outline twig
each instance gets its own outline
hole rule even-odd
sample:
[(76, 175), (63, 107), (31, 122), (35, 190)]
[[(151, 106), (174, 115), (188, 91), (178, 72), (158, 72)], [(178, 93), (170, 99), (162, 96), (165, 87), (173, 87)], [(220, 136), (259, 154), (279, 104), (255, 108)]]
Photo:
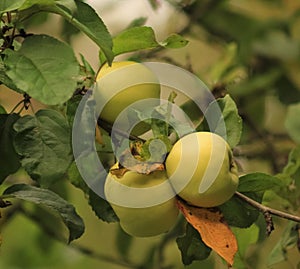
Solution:
[(70, 244), (68, 246), (92, 258), (100, 260), (106, 262), (114, 264), (128, 268), (137, 269), (141, 268), (141, 266), (137, 264), (133, 264), (133, 263), (122, 260), (118, 259), (120, 258), (115, 258), (111, 256), (99, 253), (97, 253), (94, 251), (85, 247), (77, 245), (78, 244)]
[[(126, 139), (127, 137), (131, 140), (135, 140), (143, 142), (145, 142), (145, 140), (137, 136), (130, 134), (129, 135), (124, 131), (114, 128), (114, 131), (118, 133), (120, 135), (125, 137)], [(110, 134), (113, 126), (109, 123), (101, 119), (98, 119), (97, 122), (98, 126), (102, 128)]]
[(267, 234), (269, 235), (274, 229), (274, 227), (271, 215), (273, 215), (286, 219), (294, 221), (300, 223), (300, 217), (298, 216), (283, 212), (279, 210), (274, 209), (261, 204), (245, 195), (239, 192), (235, 192), (235, 195), (249, 204), (263, 213), (267, 224)]

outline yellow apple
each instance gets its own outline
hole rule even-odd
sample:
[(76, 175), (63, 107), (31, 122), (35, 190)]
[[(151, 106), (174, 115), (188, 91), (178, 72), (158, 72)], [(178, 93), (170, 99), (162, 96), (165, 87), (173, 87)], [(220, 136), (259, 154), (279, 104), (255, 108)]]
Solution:
[[(110, 172), (107, 177), (104, 188), (105, 195), (107, 200), (111, 205), (117, 216), (119, 217), (120, 225), (125, 232), (136, 237), (146, 237), (155, 236), (166, 232), (170, 230), (176, 222), (178, 214), (178, 209), (176, 205), (176, 200), (174, 192), (168, 181), (165, 171), (155, 171), (149, 174), (141, 174), (134, 171), (128, 171), (122, 176), (118, 176)], [(165, 201), (161, 201), (159, 200), (165, 196)], [(115, 169), (118, 165), (117, 163), (111, 170)], [(161, 184), (165, 184), (163, 188)]]
[[(111, 66), (107, 64), (103, 65), (99, 71), (96, 78), (97, 83), (96, 92), (96, 100), (100, 100), (106, 104), (100, 114), (100, 118), (108, 123), (113, 124), (121, 112), (134, 103), (146, 99), (153, 98), (157, 99), (156, 104), (159, 105), (160, 93), (160, 86), (157, 78), (153, 72), (143, 64), (130, 61), (123, 61), (119, 62), (113, 62)], [(150, 129), (150, 125), (140, 121), (134, 128), (132, 132), (133, 135), (141, 135)], [(145, 108), (145, 104), (135, 104), (133, 108), (136, 110), (141, 111)], [(119, 127), (123, 128), (122, 123)]]
[(216, 134), (208, 132), (195, 132), (187, 135), (177, 141), (171, 150), (166, 160), (166, 171), (172, 185), (177, 194), (183, 199), (189, 203), (201, 207), (213, 207), (222, 204), (231, 198), (236, 191), (239, 181), (237, 168), (233, 158), (232, 152), (226, 141), (220, 136)]

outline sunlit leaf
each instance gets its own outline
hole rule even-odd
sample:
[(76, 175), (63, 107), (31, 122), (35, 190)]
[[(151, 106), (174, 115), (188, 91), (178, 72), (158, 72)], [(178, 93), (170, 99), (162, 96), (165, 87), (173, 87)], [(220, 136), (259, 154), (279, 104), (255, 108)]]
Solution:
[[(232, 98), (227, 94), (225, 97), (217, 99), (218, 100), (212, 102), (208, 107), (204, 114), (205, 119), (210, 119), (210, 126), (204, 121), (204, 127), (200, 125), (200, 127), (208, 131), (223, 134), (224, 124), (226, 129), (226, 139), (231, 148), (232, 148), (238, 144), (240, 140), (242, 132), (242, 120), (238, 113), (236, 104)], [(215, 103), (217, 103), (220, 109), (222, 115), (217, 115), (215, 112)]]
[(26, 0), (1, 0), (0, 3), (0, 14), (6, 12), (7, 12), (18, 9), (20, 7), (21, 7)]
[(75, 1), (76, 5), (76, 10), (73, 14), (70, 10), (67, 11), (59, 6), (41, 7), (41, 11), (42, 10), (59, 14), (81, 31), (85, 34), (99, 46), (103, 52), (108, 62), (111, 63), (114, 57), (112, 50), (112, 45), (113, 45), (111, 36), (106, 26), (102, 20), (98, 15), (94, 9), (88, 4), (78, 0), (79, 1)]
[(181, 36), (177, 34), (173, 34), (171, 35), (161, 43), (161, 45), (167, 48), (180, 48), (184, 47), (188, 44), (188, 40), (187, 40)]
[(241, 192), (260, 192), (269, 190), (275, 187), (282, 186), (281, 182), (277, 177), (262, 173), (257, 172), (255, 173), (250, 173), (240, 177), (240, 183), (239, 181), (238, 191)]
[(79, 71), (79, 66), (71, 47), (51, 37), (44, 35), (35, 35), (30, 37), (29, 37), (22, 43), (22, 47), (17, 51), (5, 50), (6, 56), (4, 63), (6, 67), (6, 73), (17, 87), (29, 95), (45, 104), (53, 105), (57, 104), (61, 104), (71, 97), (76, 87)]

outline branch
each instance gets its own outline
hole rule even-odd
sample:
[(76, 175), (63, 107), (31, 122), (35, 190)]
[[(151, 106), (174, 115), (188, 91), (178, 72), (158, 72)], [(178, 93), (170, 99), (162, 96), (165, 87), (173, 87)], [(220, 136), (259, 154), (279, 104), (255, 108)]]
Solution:
[(274, 229), (274, 227), (271, 215), (273, 215), (286, 219), (294, 221), (300, 223), (300, 217), (298, 216), (287, 213), (268, 207), (263, 205), (243, 194), (239, 192), (235, 192), (235, 195), (246, 202), (250, 205), (262, 212), (265, 218), (267, 225), (267, 234), (269, 235)]

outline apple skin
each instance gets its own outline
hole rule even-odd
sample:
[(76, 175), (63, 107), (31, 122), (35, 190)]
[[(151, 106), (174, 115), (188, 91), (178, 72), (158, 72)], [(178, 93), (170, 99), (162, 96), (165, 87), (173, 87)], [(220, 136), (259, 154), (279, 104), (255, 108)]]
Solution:
[[(195, 132), (187, 135), (177, 141), (174, 145), (166, 159), (166, 171), (172, 185), (179, 196), (190, 204), (201, 207), (214, 207), (223, 204), (232, 197), (236, 190), (239, 182), (237, 167), (233, 159), (232, 151), (227, 143), (223, 138), (216, 134), (208, 132)], [(212, 184), (200, 193), (199, 188), (203, 178), (208, 175), (211, 175), (211, 179), (214, 180)], [(177, 183), (182, 181), (184, 177), (188, 182), (185, 186)], [(207, 172), (208, 162), (214, 172)], [(176, 169), (180, 165), (180, 169)], [(187, 175), (189, 170), (190, 175)]]
[[(157, 78), (153, 72), (144, 65), (133, 61), (122, 61), (118, 62), (113, 62), (110, 67), (107, 63), (101, 67), (96, 77), (96, 81), (102, 86), (97, 87), (96, 95), (96, 101), (99, 97), (106, 102), (104, 107), (100, 114), (100, 118), (109, 123), (113, 124), (120, 113), (126, 108), (133, 103), (144, 99), (153, 98), (157, 99), (157, 105), (159, 105), (160, 93), (160, 86)], [(150, 125), (140, 121), (132, 130), (132, 134), (138, 136), (144, 133), (150, 129)], [(133, 107), (137, 110), (141, 111), (145, 108), (141, 105), (136, 105)], [(111, 98), (110, 99), (111, 93), (117, 93)]]
[[(179, 211), (176, 205), (175, 193), (173, 193), (172, 198), (160, 204), (147, 207), (129, 207), (117, 205), (110, 201), (110, 197), (115, 195), (120, 198), (123, 195), (121, 190), (111, 183), (116, 181), (129, 187), (136, 188), (146, 188), (158, 185), (168, 180), (165, 171), (155, 171), (148, 175), (142, 174), (132, 171), (128, 171), (120, 178), (110, 173), (109, 173), (106, 179), (104, 190), (107, 199), (118, 217), (120, 221), (120, 225), (124, 231), (130, 235), (137, 237), (149, 237), (159, 235), (169, 231), (174, 225), (177, 220)], [(152, 198), (156, 193), (151, 193)], [(117, 164), (113, 166), (113, 168), (117, 167)], [(173, 192), (171, 185), (170, 188)]]

